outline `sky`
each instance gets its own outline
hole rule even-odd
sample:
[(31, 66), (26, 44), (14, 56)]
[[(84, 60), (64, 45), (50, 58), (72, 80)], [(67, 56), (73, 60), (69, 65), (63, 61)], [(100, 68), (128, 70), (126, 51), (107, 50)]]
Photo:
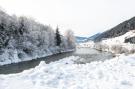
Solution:
[(37, 21), (44, 24), (52, 26), (55, 29), (57, 26), (58, 25), (61, 32), (62, 33), (64, 33), (67, 29), (71, 29), (74, 31), (75, 35), (82, 36), (90, 36), (95, 34), (101, 32), (108, 30), (113, 27), (124, 21), (129, 19), (135, 16), (135, 0), (0, 0), (0, 7), (5, 10), (8, 14), (12, 15), (14, 14), (18, 16), (26, 16), (34, 18)]

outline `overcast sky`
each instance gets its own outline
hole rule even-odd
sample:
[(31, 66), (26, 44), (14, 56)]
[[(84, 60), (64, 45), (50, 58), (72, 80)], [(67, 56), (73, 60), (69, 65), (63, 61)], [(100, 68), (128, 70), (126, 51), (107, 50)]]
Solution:
[(38, 21), (44, 24), (51, 25), (54, 29), (58, 25), (62, 34), (65, 30), (69, 29), (71, 29), (74, 31), (75, 35), (85, 36), (89, 36), (99, 32), (102, 32), (111, 28), (125, 20), (129, 19), (134, 16), (135, 16), (135, 0), (0, 0), (0, 7), (4, 9), (7, 13), (11, 14), (15, 14), (19, 16), (22, 15), (32, 17)]

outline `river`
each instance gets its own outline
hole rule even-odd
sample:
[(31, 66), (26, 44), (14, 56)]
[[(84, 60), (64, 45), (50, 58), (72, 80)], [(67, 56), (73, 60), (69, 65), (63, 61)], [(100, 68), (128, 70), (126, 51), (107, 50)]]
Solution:
[(32, 68), (33, 68), (38, 65), (41, 61), (45, 61), (47, 64), (54, 61), (57, 61), (63, 58), (71, 56), (78, 56), (84, 59), (82, 61), (82, 59), (75, 62), (79, 64), (82, 63), (80, 64), (85, 63), (89, 63), (93, 61), (103, 61), (107, 59), (110, 59), (114, 57), (114, 54), (106, 52), (101, 52), (94, 49), (86, 48), (79, 48), (74, 52), (69, 52), (65, 53), (57, 54), (51, 56), (40, 58), (34, 60), (28, 61), (17, 63), (10, 64), (8, 65), (0, 66), (0, 74), (9, 74), (23, 72), (21, 71), (26, 70)]

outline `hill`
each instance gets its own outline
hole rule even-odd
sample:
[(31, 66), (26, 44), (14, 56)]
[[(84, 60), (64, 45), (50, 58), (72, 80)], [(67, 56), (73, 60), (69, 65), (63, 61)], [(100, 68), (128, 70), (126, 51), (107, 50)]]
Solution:
[(79, 43), (86, 42), (87, 41), (87, 37), (83, 37), (78, 36), (74, 37), (76, 38), (76, 42)]
[(93, 40), (96, 42), (98, 42), (102, 40), (103, 39), (117, 37), (122, 35), (131, 30), (134, 30), (135, 28), (135, 17), (132, 18), (123, 22), (109, 30), (102, 33)]
[(94, 41), (94, 39), (98, 37), (101, 33), (98, 33), (88, 38), (88, 40)]

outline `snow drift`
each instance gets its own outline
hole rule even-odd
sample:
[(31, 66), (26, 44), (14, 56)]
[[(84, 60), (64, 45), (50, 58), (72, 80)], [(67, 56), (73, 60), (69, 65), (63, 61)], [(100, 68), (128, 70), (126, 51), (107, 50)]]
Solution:
[(122, 55), (122, 56), (114, 58), (114, 59), (103, 61), (105, 62), (95, 62), (84, 64), (74, 64), (74, 61), (80, 58), (72, 56), (68, 58), (62, 59), (59, 61), (53, 62), (49, 64), (42, 62), (36, 67), (32, 69), (24, 71), (24, 72), (17, 74), (4, 75), (0, 75), (0, 88), (3, 89), (18, 89), (16, 88), (23, 89), (135, 89), (135, 55), (125, 56)]

